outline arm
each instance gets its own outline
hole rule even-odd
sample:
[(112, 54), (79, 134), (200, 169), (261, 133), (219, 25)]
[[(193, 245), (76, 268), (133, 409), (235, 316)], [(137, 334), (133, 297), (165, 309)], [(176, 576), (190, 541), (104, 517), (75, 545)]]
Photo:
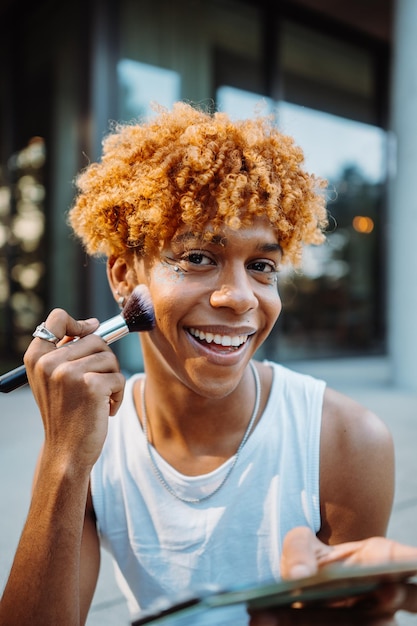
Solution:
[(40, 460), (38, 474), (27, 519), (18, 546), (11, 571), (0, 604), (0, 624), (11, 626), (27, 623), (50, 625), (57, 624), (74, 625), (85, 622), (98, 577), (100, 554), (94, 520), (91, 515), (84, 516), (87, 497), (88, 479), (75, 473), (72, 477), (43, 455)]
[(324, 542), (332, 544), (362, 539), (376, 535), (385, 535), (392, 506), (394, 487), (394, 450), (391, 436), (385, 425), (372, 413), (351, 399), (331, 389), (326, 389), (324, 401), (321, 443), (320, 483), (322, 526), (317, 536)]
[(31, 504), (8, 581), (0, 605), (0, 623), (12, 626), (28, 623), (47, 625), (76, 626), (85, 622), (97, 579), (99, 566), (99, 548), (89, 489), (89, 478), (92, 467), (99, 455), (106, 437), (108, 417), (116, 412), (122, 398), (124, 381), (113, 353), (100, 338), (90, 334), (97, 326), (97, 321), (75, 322), (63, 311), (55, 310), (47, 319), (46, 326), (59, 337), (66, 335), (84, 337), (78, 341), (58, 349), (49, 343), (37, 338), (32, 342), (25, 356), (29, 380), (43, 419), (45, 434), (45, 440), (36, 475)]

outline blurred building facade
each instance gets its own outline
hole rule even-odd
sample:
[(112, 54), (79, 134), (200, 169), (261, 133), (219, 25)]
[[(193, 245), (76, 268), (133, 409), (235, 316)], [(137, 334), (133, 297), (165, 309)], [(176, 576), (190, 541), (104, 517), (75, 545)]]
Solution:
[[(410, 332), (403, 308), (397, 306), (407, 291), (397, 283), (411, 257), (392, 221), (400, 224), (401, 210), (391, 210), (397, 201), (398, 131), (406, 135), (409, 149), (413, 148), (413, 130), (404, 117), (404, 107), (396, 95), (410, 79), (403, 61), (414, 41), (404, 33), (415, 18), (414, 0), (205, 0), (78, 0), (57, 2), (42, 0), (22, 12), (17, 3), (4, 1), (0, 11), (0, 330), (1, 366), (17, 365), (34, 329), (52, 306), (64, 307), (77, 317), (94, 315), (103, 320), (115, 314), (115, 304), (107, 286), (104, 262), (88, 259), (67, 228), (66, 216), (74, 194), (73, 178), (79, 170), (100, 156), (101, 141), (113, 121), (128, 121), (152, 114), (151, 101), (167, 106), (180, 99), (215, 106), (237, 118), (262, 112), (273, 114), (283, 131), (293, 135), (306, 154), (306, 168), (329, 180), (329, 241), (321, 248), (307, 250), (302, 272), (284, 272), (279, 282), (285, 310), (262, 355), (285, 361), (302, 358), (392, 353), (394, 361), (403, 362), (405, 346), (398, 351), (395, 330), (399, 323)], [(126, 370), (141, 367), (136, 338), (130, 337), (115, 347)], [(415, 219), (409, 196), (404, 197), (411, 219)], [(397, 264), (397, 246), (403, 253), (402, 266)]]

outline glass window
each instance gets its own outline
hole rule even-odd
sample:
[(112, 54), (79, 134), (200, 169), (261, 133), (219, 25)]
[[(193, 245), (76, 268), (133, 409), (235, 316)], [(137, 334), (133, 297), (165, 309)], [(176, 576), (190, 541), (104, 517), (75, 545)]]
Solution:
[(258, 112), (274, 115), (280, 129), (294, 138), (304, 151), (306, 169), (328, 180), (329, 184), (328, 198), (329, 226), (326, 243), (319, 247), (307, 247), (300, 271), (284, 270), (280, 278), (280, 289), (284, 307), (280, 320), (263, 350), (263, 356), (288, 360), (308, 357), (329, 356), (379, 352), (383, 348), (384, 330), (382, 275), (379, 246), (383, 230), (384, 183), (386, 175), (386, 132), (374, 123), (379, 114), (374, 110), (375, 94), (372, 53), (291, 23), (284, 23), (282, 33), (279, 63), (284, 99), (277, 102), (247, 88), (248, 77), (240, 89), (231, 68), (229, 82), (226, 54), (215, 96), (219, 107), (235, 118), (251, 116)]
[(120, 110), (122, 119), (127, 120), (136, 117), (148, 117), (153, 113), (150, 105), (152, 101), (164, 106), (169, 107), (180, 98), (180, 75), (174, 71), (128, 59), (123, 59), (118, 62), (117, 70), (121, 99)]
[(377, 118), (377, 111), (375, 105), (375, 55), (354, 43), (345, 41), (328, 34), (316, 31), (290, 21), (284, 21), (280, 30), (279, 58), (277, 62), (281, 73), (281, 97), (286, 101), (360, 121), (375, 123)]
[(283, 130), (294, 137), (304, 150), (307, 169), (327, 179), (329, 184), (328, 199), (329, 227), (326, 245), (309, 248), (305, 252), (301, 274), (291, 271), (281, 282), (282, 295), (287, 312), (283, 326), (286, 330), (279, 339), (280, 353), (287, 358), (294, 356), (325, 356), (362, 353), (381, 350), (381, 274), (378, 242), (383, 224), (382, 208), (385, 176), (386, 133), (379, 127), (289, 103), (283, 102), (278, 105), (278, 120)]

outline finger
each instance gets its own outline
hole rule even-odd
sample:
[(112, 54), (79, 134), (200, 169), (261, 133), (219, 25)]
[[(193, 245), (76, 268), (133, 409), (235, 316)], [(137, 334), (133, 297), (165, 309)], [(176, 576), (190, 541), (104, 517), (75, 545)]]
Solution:
[[(95, 336), (90, 339), (89, 337), (64, 347), (52, 355), (47, 355), (44, 360), (51, 363), (51, 367), (57, 370), (57, 376), (83, 376), (89, 373), (112, 373), (120, 371), (120, 366), (117, 358), (109, 346), (99, 338)], [(75, 361), (77, 367), (72, 366)]]
[(87, 372), (86, 377), (92, 387), (94, 383), (90, 381), (95, 381), (97, 396), (101, 395), (102, 398), (107, 407), (108, 415), (113, 416), (117, 413), (123, 399), (125, 383), (125, 377), (119, 372), (110, 372), (102, 373), (98, 377), (96, 373)]
[(391, 558), (395, 561), (399, 561), (399, 562), (411, 560), (416, 561), (417, 559), (417, 548), (413, 546), (408, 545), (399, 543), (394, 541), (395, 542), (391, 542)]
[[(94, 318), (83, 320), (75, 320), (62, 309), (54, 309), (48, 316), (44, 323), (45, 327), (59, 339), (59, 346), (69, 338), (78, 337), (82, 337), (95, 331), (99, 324), (98, 320)], [(45, 353), (55, 349), (55, 344), (36, 336), (32, 343), (38, 351)]]
[(57, 351), (57, 353), (53, 355), (56, 363), (63, 361), (73, 361), (85, 358), (85, 357), (108, 353), (106, 354), (114, 355), (114, 353), (106, 342), (96, 334), (89, 334), (81, 337), (76, 341), (71, 341), (62, 344), (62, 350)]
[(323, 565), (343, 560), (344, 561), (348, 559), (359, 552), (364, 545), (364, 541), (356, 541), (354, 542), (348, 542), (332, 546), (332, 549), (322, 556), (321, 563)]
[(65, 337), (69, 338), (82, 337), (95, 331), (99, 325), (99, 321), (95, 318), (91, 318), (84, 320), (76, 320), (69, 315), (62, 309), (53, 309), (45, 321), (45, 326), (58, 337), (61, 339)]
[(365, 540), (335, 545), (331, 551), (324, 556), (321, 565), (343, 560), (347, 565), (360, 564), (371, 566), (391, 562), (399, 562), (417, 559), (417, 548), (408, 546), (383, 537), (372, 537)]
[(375, 608), (375, 612), (380, 613), (394, 613), (399, 610), (403, 610), (412, 613), (417, 613), (417, 585), (413, 583), (388, 583), (384, 585), (374, 593)]
[(39, 380), (43, 379), (47, 383), (47, 387), (60, 386), (65, 394), (70, 388), (79, 389), (91, 386), (91, 375), (98, 375), (100, 380), (100, 375), (120, 373), (120, 366), (116, 356), (109, 347), (96, 336), (92, 336), (66, 346), (54, 352), (43, 356), (37, 363), (34, 371)]
[(317, 567), (315, 555), (315, 535), (307, 528), (303, 527), (299, 527), (291, 530), (284, 538), (281, 560), (281, 574), (283, 578), (290, 579), (306, 577), (313, 574), (317, 571)]
[(363, 612), (353, 609), (323, 608), (316, 607), (304, 609), (296, 609), (278, 608), (274, 610), (269, 610), (249, 611), (250, 619), (250, 626), (357, 626), (396, 626), (395, 618), (391, 615), (370, 615)]
[[(67, 344), (58, 349), (54, 349), (39, 353), (43, 348), (28, 350), (25, 356), (29, 381), (33, 390), (37, 390), (36, 396), (38, 404), (50, 405), (53, 398), (58, 392), (67, 396), (67, 403), (71, 404), (71, 399), (77, 391), (81, 393), (82, 389), (88, 388), (87, 380), (84, 379), (87, 374), (92, 373), (100, 374), (109, 373), (120, 373), (120, 367), (117, 357), (107, 344), (99, 337), (93, 334), (73, 343)], [(120, 403), (117, 397), (110, 411), (112, 415)]]
[(263, 610), (259, 611), (248, 611), (250, 618), (249, 622), (250, 626), (280, 626), (282, 623), (279, 618), (279, 616), (272, 611)]
[[(48, 348), (48, 342), (39, 340), (40, 344), (33, 345), (33, 341), (24, 357), (24, 361), (27, 366), (29, 381), (33, 383), (37, 380), (45, 379), (50, 382), (68, 377), (68, 381), (73, 380), (76, 375), (80, 376), (89, 371), (119, 371), (119, 365), (116, 357), (108, 345), (97, 336), (93, 334), (85, 337), (75, 342), (65, 344), (57, 350), (52, 345)], [(110, 363), (105, 365), (100, 361), (105, 353), (109, 355)], [(73, 361), (78, 361), (76, 370), (71, 365)], [(86, 360), (97, 356), (97, 360)], [(47, 344), (46, 348), (41, 344)]]
[(406, 584), (402, 585), (403, 591), (406, 594), (401, 603), (400, 609), (413, 613), (417, 613), (417, 584), (411, 583)]
[(281, 561), (281, 575), (287, 579), (296, 579), (312, 575), (317, 572), (319, 560), (321, 554), (331, 550), (331, 548), (320, 542), (311, 530), (306, 527), (298, 527), (291, 530), (284, 539)]

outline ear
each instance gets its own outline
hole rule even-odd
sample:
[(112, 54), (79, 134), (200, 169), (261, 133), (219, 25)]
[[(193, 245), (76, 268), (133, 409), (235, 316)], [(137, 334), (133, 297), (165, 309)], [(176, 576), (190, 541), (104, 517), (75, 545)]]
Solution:
[(117, 257), (109, 257), (107, 264), (107, 277), (116, 302), (120, 305), (122, 305), (124, 300), (128, 297), (136, 285), (137, 285), (136, 274), (133, 263), (133, 258), (124, 256), (119, 256)]

